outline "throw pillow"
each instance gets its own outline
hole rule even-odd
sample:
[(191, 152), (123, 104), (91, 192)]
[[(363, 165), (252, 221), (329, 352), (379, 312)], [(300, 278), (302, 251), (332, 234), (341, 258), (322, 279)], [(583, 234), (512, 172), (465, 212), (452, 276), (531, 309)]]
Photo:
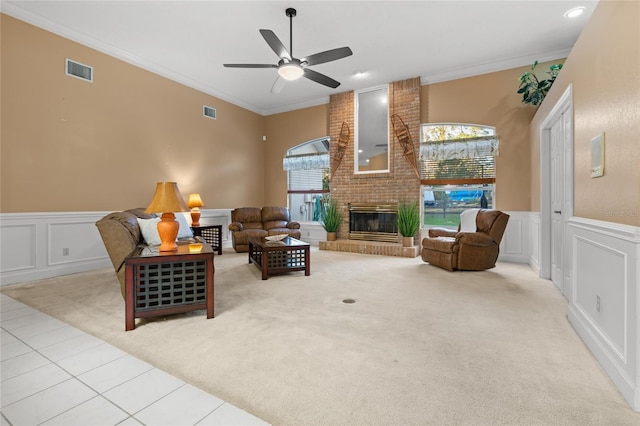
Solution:
[(460, 223), (460, 232), (477, 232), (476, 221), (476, 217), (479, 209), (469, 209), (460, 214), (460, 218), (461, 222)]
[(183, 238), (193, 238), (193, 233), (183, 213), (178, 212), (174, 214), (179, 224), (178, 239)]
[(156, 245), (160, 245), (161, 241), (157, 229), (157, 223), (162, 219), (158, 218), (146, 219), (137, 218), (138, 223), (144, 240), (147, 244), (151, 246)]

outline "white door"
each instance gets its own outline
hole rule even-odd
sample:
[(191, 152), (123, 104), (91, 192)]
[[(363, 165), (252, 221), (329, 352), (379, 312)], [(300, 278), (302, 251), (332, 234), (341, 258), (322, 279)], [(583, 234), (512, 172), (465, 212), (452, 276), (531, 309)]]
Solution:
[(563, 260), (564, 246), (563, 248), (564, 235), (563, 208), (565, 180), (564, 159), (564, 152), (565, 133), (563, 116), (567, 113), (565, 112), (555, 122), (550, 129), (550, 184), (551, 192), (550, 196), (551, 202), (551, 279), (561, 292), (565, 294), (563, 275), (563, 271), (564, 265)]
[(571, 273), (572, 249), (569, 239), (568, 223), (573, 216), (574, 205), (573, 128), (572, 85), (569, 85), (549, 114), (540, 125), (540, 141), (541, 167), (540, 172), (541, 206), (539, 251), (533, 253), (539, 255), (540, 263), (540, 277), (551, 279), (565, 297), (571, 301), (572, 281)]

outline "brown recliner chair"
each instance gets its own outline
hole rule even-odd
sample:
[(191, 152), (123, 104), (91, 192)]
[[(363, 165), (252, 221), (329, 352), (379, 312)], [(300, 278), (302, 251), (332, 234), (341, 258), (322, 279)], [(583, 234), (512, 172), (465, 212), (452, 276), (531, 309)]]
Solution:
[(265, 207), (261, 208), (249, 207), (232, 209), (231, 216), (232, 223), (229, 226), (232, 236), (232, 246), (236, 252), (248, 252), (249, 248), (249, 238), (259, 238), (271, 235), (286, 234), (294, 238), (299, 239), (301, 235), (299, 222), (291, 221), (288, 207)]
[(428, 232), (428, 237), (422, 240), (422, 257), (424, 261), (451, 271), (458, 270), (469, 270), (476, 271), (488, 269), (495, 267), (499, 252), (499, 246), (508, 222), (509, 215), (497, 210), (480, 209), (476, 216), (476, 232), (467, 232), (455, 231), (439, 228), (431, 228)]

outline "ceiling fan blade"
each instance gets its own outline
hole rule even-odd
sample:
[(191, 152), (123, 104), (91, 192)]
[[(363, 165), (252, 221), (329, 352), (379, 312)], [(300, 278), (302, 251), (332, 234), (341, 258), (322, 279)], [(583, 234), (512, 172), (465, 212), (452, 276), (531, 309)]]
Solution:
[(328, 62), (337, 60), (352, 55), (353, 53), (349, 47), (342, 47), (314, 54), (302, 59), (301, 58), (301, 62), (305, 62), (309, 65), (314, 65)]
[(290, 61), (291, 60), (291, 56), (286, 48), (276, 35), (271, 30), (261, 29), (259, 31), (267, 43), (271, 48), (278, 56), (278, 57), (286, 59)]
[(279, 65), (271, 64), (223, 64), (224, 67), (239, 68), (277, 68), (278, 66)]
[(332, 88), (337, 88), (340, 84), (339, 82), (325, 75), (312, 70), (305, 67), (304, 72), (304, 77), (316, 82)]
[(273, 85), (271, 89), (271, 93), (274, 94), (279, 94), (283, 89), (286, 84), (286, 80), (285, 80), (279, 76), (278, 76)]

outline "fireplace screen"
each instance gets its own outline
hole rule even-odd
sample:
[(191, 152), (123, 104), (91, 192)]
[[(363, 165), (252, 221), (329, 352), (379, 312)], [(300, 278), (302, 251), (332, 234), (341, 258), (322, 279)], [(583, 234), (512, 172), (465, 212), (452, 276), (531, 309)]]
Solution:
[(366, 240), (373, 241), (394, 242), (398, 242), (398, 234), (396, 217), (397, 215), (397, 204), (390, 203), (386, 204), (349, 203), (349, 238), (356, 240)]

